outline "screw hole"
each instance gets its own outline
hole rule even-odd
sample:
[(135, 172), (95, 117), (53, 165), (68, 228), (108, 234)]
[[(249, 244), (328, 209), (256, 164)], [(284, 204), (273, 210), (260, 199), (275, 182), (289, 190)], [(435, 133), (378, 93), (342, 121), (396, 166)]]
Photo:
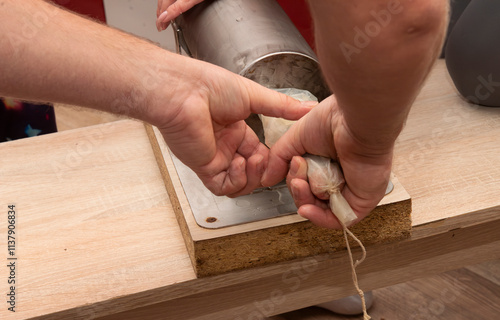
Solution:
[(216, 222), (217, 220), (217, 218), (213, 217), (208, 217), (207, 219), (206, 217), (206, 222), (211, 223)]

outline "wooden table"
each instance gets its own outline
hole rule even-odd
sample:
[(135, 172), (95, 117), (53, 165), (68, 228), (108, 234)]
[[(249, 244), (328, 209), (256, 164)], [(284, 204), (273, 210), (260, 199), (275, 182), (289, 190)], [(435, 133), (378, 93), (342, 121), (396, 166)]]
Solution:
[[(264, 315), (277, 314), (348, 295), (354, 294), (347, 255), (343, 252), (298, 260), (201, 279), (196, 278), (142, 122), (124, 120), (60, 133), (0, 144), (0, 209), (3, 213), (0, 222), (1, 253), (0, 290), (4, 299), (10, 291), (7, 242), (7, 206), (14, 203), (16, 211), (15, 283), (16, 313), (9, 312), (4, 301), (0, 310), (0, 319), (212, 319), (259, 319)], [(366, 290), (382, 287), (500, 257), (500, 109), (474, 107), (458, 97), (441, 60), (417, 100), (397, 144), (394, 171), (413, 199), (413, 234), (410, 239), (396, 243), (368, 247), (368, 258), (358, 269), (359, 284)]]

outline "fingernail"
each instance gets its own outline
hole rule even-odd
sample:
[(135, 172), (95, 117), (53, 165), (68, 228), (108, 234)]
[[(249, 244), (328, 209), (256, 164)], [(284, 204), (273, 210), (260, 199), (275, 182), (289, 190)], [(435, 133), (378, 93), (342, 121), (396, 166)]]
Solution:
[(300, 103), (305, 107), (312, 108), (318, 104), (318, 102), (316, 101), (304, 101)]
[(163, 22), (167, 22), (166, 18), (168, 14), (168, 13), (169, 12), (165, 11), (159, 15), (157, 19), (158, 21)]
[(295, 162), (295, 157), (293, 157), (290, 164), (290, 172), (289, 172), (291, 176), (295, 176), (297, 173), (299, 169), (299, 165), (296, 160)]
[(256, 161), (258, 162), (256, 164), (258, 173), (261, 175), (263, 174), (265, 170), (264, 161), (263, 162), (264, 158), (263, 156), (260, 156), (260, 159)]

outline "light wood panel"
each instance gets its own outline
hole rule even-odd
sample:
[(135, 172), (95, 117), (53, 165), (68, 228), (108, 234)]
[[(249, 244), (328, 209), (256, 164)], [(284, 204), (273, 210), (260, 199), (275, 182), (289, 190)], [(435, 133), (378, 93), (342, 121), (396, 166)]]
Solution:
[[(120, 314), (121, 319), (153, 318), (156, 311), (167, 319), (250, 319), (274, 296), (274, 309), (267, 314), (282, 313), (353, 293), (345, 252), (287, 262), (200, 279), (196, 278), (178, 225), (145, 131), (141, 123), (128, 120), (0, 144), (0, 209), (13, 202), (19, 207), (18, 232), (19, 274), (18, 313), (12, 314), (1, 308), (0, 318), (90, 319)], [(450, 83), (442, 81), (445, 65), (439, 64), (415, 106), (397, 146), (394, 171), (413, 199), (413, 236), (407, 241), (368, 247), (368, 260), (359, 269), (361, 287), (367, 290), (406, 281), (500, 257), (500, 200), (499, 175), (494, 166), (500, 153), (499, 122), (490, 121), (499, 110), (471, 112), (458, 96), (450, 93)], [(460, 117), (436, 141), (427, 130), (442, 126), (444, 108), (451, 108), (449, 116)], [(0, 268), (0, 292), (5, 293), (7, 268)], [(425, 144), (423, 160), (416, 161), (414, 151), (419, 149), (418, 142)], [(0, 240), (5, 241), (6, 219), (0, 219)], [(458, 174), (465, 165), (468, 171), (462, 176)], [(412, 168), (405, 159), (414, 159)]]
[[(0, 310), (0, 319), (20, 319), (62, 310), (168, 285), (194, 278), (194, 273), (174, 216), (165, 214), (171, 207), (142, 123), (133, 121), (121, 121), (112, 123), (0, 144), (0, 209), (6, 213), (8, 203), (14, 203), (18, 212), (17, 273), (19, 283), (17, 287), (18, 307), (16, 314), (9, 313), (3, 306)], [(0, 269), (0, 293), (7, 294), (7, 267)], [(6, 216), (0, 220), (1, 246), (5, 254)]]
[(124, 118), (116, 115), (96, 110), (69, 105), (61, 104), (55, 104), (54, 108), (56, 116), (57, 128), (59, 132), (79, 128), (100, 124), (121, 120)]
[[(470, 104), (457, 95), (443, 61), (439, 61), (414, 105), (411, 111), (405, 127), (396, 144), (393, 170), (408, 191), (413, 200), (413, 225), (423, 227), (415, 230), (415, 238), (428, 232), (433, 233), (496, 219), (500, 202), (500, 128), (500, 108), (489, 108)], [(442, 96), (437, 95), (438, 90), (443, 92)]]

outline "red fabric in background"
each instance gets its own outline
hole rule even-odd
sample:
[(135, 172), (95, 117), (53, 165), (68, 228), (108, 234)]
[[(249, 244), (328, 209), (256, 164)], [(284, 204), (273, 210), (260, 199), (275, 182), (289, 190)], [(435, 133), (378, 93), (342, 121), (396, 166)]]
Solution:
[(308, 6), (305, 0), (277, 0), (277, 1), (287, 14), (300, 32), (310, 46), (314, 49), (314, 36), (312, 20)]
[(101, 21), (105, 23), (106, 21), (105, 13), (104, 9), (103, 0), (51, 0), (54, 2), (70, 10), (90, 17)]

